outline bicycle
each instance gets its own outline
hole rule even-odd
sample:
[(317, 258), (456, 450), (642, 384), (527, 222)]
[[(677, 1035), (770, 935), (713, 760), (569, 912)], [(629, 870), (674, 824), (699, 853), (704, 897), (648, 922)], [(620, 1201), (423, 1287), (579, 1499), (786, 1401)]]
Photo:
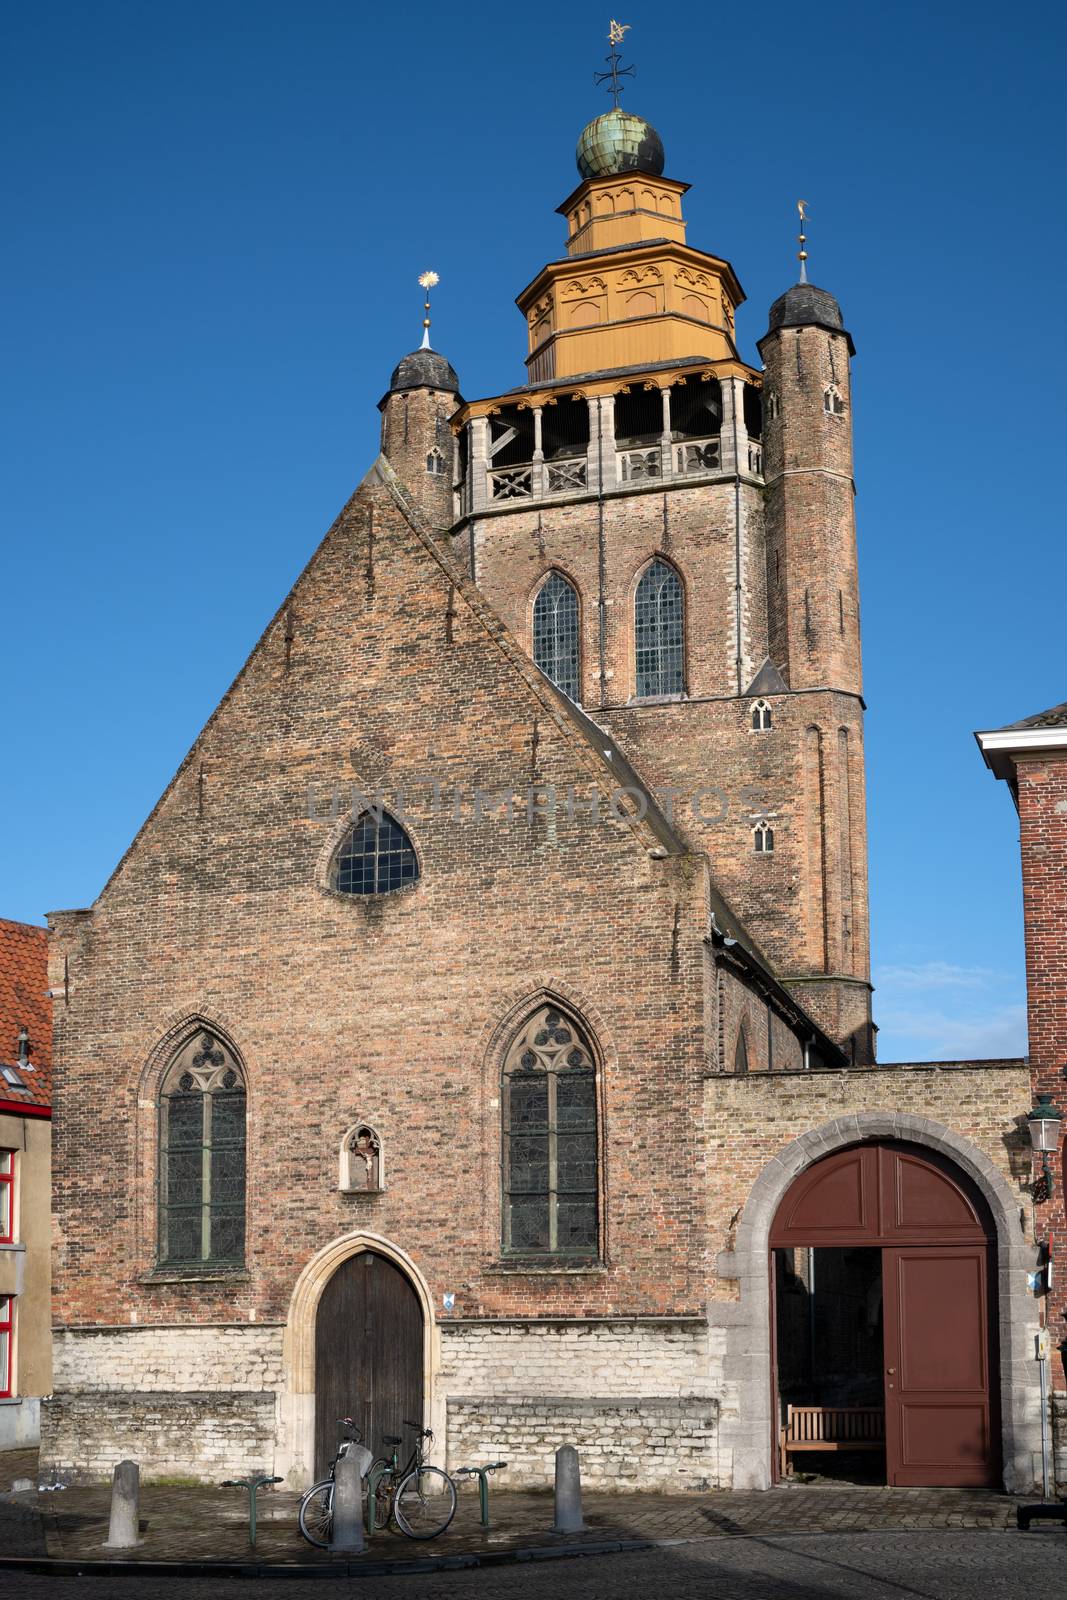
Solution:
[(342, 1437), (330, 1469), (329, 1477), (313, 1485), (301, 1498), (298, 1514), (300, 1532), (313, 1546), (327, 1548), (331, 1542), (333, 1515), (333, 1496), (337, 1463), (355, 1446), (362, 1448), (367, 1459), (360, 1473), (365, 1482), (371, 1467), (377, 1465), (369, 1451), (362, 1447), (362, 1434), (351, 1418), (338, 1419), (338, 1426), (349, 1431), (349, 1437)]
[[(406, 1419), (402, 1424), (417, 1434), (409, 1458), (402, 1469), (399, 1465), (400, 1437), (384, 1436), (382, 1442), (393, 1449), (391, 1457), (376, 1473), (377, 1461), (368, 1470), (368, 1495), (374, 1500), (374, 1521), (384, 1526), (390, 1517), (402, 1533), (411, 1539), (428, 1540), (444, 1532), (454, 1517), (457, 1500), (456, 1487), (451, 1477), (441, 1469), (425, 1463), (425, 1457), (434, 1440), (432, 1431)], [(386, 1511), (381, 1517), (379, 1509)]]
[[(402, 1424), (418, 1434), (404, 1468), (399, 1465), (399, 1436), (384, 1436), (382, 1442), (392, 1450), (391, 1456), (371, 1458), (371, 1452), (363, 1450), (368, 1459), (361, 1473), (366, 1487), (369, 1529), (391, 1522), (409, 1538), (424, 1540), (438, 1536), (450, 1525), (456, 1510), (455, 1482), (443, 1470), (425, 1464), (425, 1455), (433, 1441), (433, 1432), (407, 1420)], [(336, 1464), (362, 1437), (350, 1417), (339, 1423), (355, 1435), (341, 1441), (328, 1478), (312, 1486), (302, 1497), (299, 1510), (299, 1527), (304, 1537), (314, 1546), (327, 1548), (331, 1542)]]

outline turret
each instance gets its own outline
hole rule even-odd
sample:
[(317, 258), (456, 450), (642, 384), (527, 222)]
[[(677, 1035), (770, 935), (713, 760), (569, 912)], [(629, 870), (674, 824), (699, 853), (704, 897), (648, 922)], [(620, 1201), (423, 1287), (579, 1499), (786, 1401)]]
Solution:
[(389, 389), (378, 405), (382, 416), (381, 449), (429, 526), (440, 533), (453, 523), (453, 439), (448, 420), (461, 402), (457, 375), (447, 359), (424, 343), (423, 347), (403, 357), (392, 374)]
[(768, 332), (758, 344), (765, 367), (763, 402), (770, 652), (793, 690), (828, 687), (860, 694), (861, 686), (849, 358), (855, 350), (835, 298), (826, 291), (801, 281), (777, 299), (770, 309)]

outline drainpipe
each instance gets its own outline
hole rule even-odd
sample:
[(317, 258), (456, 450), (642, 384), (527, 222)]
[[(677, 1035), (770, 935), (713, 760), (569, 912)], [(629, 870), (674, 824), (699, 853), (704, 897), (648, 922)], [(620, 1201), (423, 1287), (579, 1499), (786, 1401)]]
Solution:
[(601, 400), (598, 396), (596, 404), (597, 446), (598, 470), (597, 475), (598, 533), (598, 639), (600, 704), (605, 704), (607, 699), (606, 684), (606, 570), (603, 485), (603, 437)]
[(735, 650), (736, 692), (739, 697), (743, 692), (742, 676), (742, 619), (741, 615), (742, 595), (741, 568), (741, 503), (739, 445), (739, 436), (737, 412), (740, 385), (735, 379), (729, 379), (732, 390), (731, 416), (733, 441), (734, 469), (735, 535)]

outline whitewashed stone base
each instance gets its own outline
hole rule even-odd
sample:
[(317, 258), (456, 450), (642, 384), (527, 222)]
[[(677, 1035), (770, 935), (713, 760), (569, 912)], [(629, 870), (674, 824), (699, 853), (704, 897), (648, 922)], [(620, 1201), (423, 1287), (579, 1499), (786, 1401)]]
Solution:
[(504, 1396), (448, 1398), (448, 1468), (502, 1460), (508, 1463), (500, 1485), (546, 1487), (553, 1483), (555, 1452), (560, 1444), (577, 1447), (583, 1486), (617, 1491), (706, 1490), (722, 1486), (718, 1461), (718, 1405), (714, 1399), (694, 1397), (589, 1398)]
[[(700, 1321), (630, 1319), (573, 1321), (439, 1322), (435, 1330), (430, 1419), (439, 1436), (436, 1458), (458, 1465), (489, 1459), (508, 1459), (507, 1483), (551, 1484), (555, 1449), (565, 1442), (580, 1448), (584, 1481), (593, 1486), (667, 1488), (727, 1485), (730, 1466), (718, 1443), (724, 1334)], [(42, 1470), (73, 1479), (105, 1479), (120, 1458), (138, 1460), (145, 1479), (173, 1476), (209, 1482), (254, 1471), (281, 1474), (295, 1488), (309, 1481), (310, 1464), (295, 1451), (294, 1440), (313, 1433), (313, 1414), (294, 1416), (292, 1407), (306, 1398), (288, 1391), (281, 1326), (240, 1325), (111, 1328), (57, 1332), (54, 1342), (54, 1397), (42, 1406)]]
[(222, 1478), (271, 1472), (275, 1445), (275, 1394), (231, 1391), (167, 1393), (155, 1391), (127, 1392), (92, 1390), (57, 1395), (42, 1404), (41, 1471), (67, 1481), (93, 1481), (110, 1476), (117, 1461), (129, 1459), (139, 1463), (144, 1480), (173, 1477), (217, 1484)]

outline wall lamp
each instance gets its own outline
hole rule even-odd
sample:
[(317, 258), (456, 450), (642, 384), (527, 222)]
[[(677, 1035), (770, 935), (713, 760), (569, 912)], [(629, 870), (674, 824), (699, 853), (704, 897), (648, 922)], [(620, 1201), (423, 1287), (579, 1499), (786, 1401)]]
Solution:
[(1029, 1133), (1036, 1167), (1036, 1156), (1041, 1155), (1041, 1174), (1033, 1180), (1032, 1193), (1035, 1203), (1044, 1203), (1052, 1197), (1054, 1190), (1054, 1181), (1049, 1158), (1059, 1150), (1062, 1125), (1062, 1114), (1051, 1104), (1051, 1095), (1042, 1093), (1038, 1095), (1036, 1104), (1027, 1115)]

